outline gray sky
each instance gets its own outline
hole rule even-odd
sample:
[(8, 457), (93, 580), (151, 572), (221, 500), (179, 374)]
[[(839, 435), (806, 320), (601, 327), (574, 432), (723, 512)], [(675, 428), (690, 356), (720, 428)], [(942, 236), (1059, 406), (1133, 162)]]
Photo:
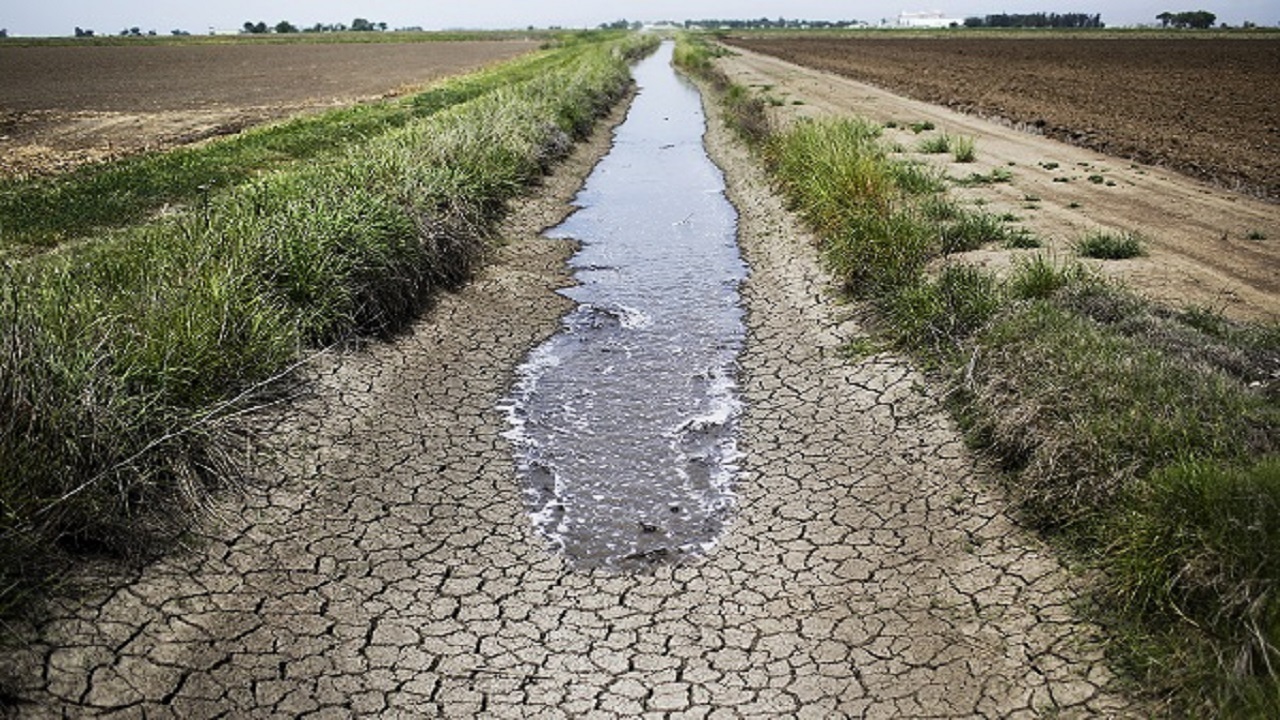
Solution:
[(357, 16), (394, 26), (420, 26), (427, 29), (544, 27), (548, 26), (583, 27), (623, 18), (634, 20), (779, 17), (813, 19), (855, 19), (876, 23), (882, 18), (895, 18), (900, 11), (938, 10), (955, 17), (1005, 12), (1100, 12), (1108, 26), (1150, 24), (1159, 12), (1204, 9), (1215, 13), (1221, 22), (1237, 25), (1246, 20), (1275, 27), (1280, 21), (1280, 0), (619, 0), (611, 3), (594, 0), (364, 0), (358, 3), (329, 0), (7, 0), (0, 7), (0, 28), (7, 28), (11, 35), (71, 35), (76, 25), (107, 35), (132, 26), (165, 34), (176, 28), (200, 34), (211, 28), (239, 29), (246, 20), (274, 23), (286, 19), (298, 26), (350, 21)]

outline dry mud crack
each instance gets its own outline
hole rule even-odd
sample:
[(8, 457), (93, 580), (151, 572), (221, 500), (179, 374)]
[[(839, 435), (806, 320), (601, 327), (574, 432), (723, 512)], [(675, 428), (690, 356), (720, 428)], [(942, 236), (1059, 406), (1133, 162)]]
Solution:
[(509, 225), (510, 242), (476, 283), (448, 297), (398, 341), (322, 359), (314, 368), (314, 394), (278, 419), (255, 486), (226, 504), (189, 550), (155, 563), (126, 585), (61, 602), (7, 662), (21, 673), (19, 716), (220, 717), (674, 717), (755, 718), (1116, 716), (1132, 707), (1112, 691), (1094, 628), (1073, 617), (1073, 579), (1037, 542), (1012, 525), (922, 380), (901, 358), (883, 354), (851, 365), (837, 347), (860, 330), (831, 298), (813, 251), (746, 157), (712, 121), (709, 141), (740, 214), (740, 239), (753, 274), (744, 288), (749, 334), (741, 365), (743, 416), (737, 512), (719, 546), (698, 562), (635, 574), (571, 571), (533, 533), (523, 507), (499, 403), (525, 351), (555, 330), (568, 302), (552, 291), (566, 281), (567, 244), (538, 239), (539, 230), (556, 222), (607, 138), (580, 153)]

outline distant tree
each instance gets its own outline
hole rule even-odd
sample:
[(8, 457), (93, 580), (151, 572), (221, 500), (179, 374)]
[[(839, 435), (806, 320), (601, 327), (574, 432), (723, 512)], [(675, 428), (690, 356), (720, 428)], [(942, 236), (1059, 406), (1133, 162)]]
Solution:
[(75, 37), (79, 38), (88, 37), (93, 37), (95, 32), (91, 29), (83, 29), (77, 26), (75, 29)]
[(290, 34), (299, 32), (299, 29), (288, 21), (282, 20), (274, 26), (275, 32), (281, 34)]
[(1155, 17), (1162, 22), (1162, 26), (1166, 27), (1170, 24), (1177, 28), (1207, 29), (1212, 27), (1217, 18), (1216, 14), (1206, 11), (1201, 10), (1172, 13), (1165, 12)]
[(364, 18), (355, 18), (352, 23), (350, 28), (352, 31), (365, 32), (375, 30), (375, 24)]
[(8, 36), (7, 28), (0, 28), (0, 38), (7, 38)]
[(268, 32), (268, 27), (265, 22), (260, 21), (256, 23), (246, 21), (243, 26), (243, 32), (253, 34), (264, 34)]
[(189, 36), (190, 32), (180, 29), (171, 30), (171, 35), (176, 36)]
[(385, 22), (379, 22), (375, 25), (377, 25), (377, 30), (385, 32), (389, 25)]

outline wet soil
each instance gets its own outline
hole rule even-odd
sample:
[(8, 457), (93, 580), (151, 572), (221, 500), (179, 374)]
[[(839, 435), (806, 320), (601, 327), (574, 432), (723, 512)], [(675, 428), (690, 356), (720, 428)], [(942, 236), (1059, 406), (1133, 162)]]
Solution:
[(728, 37), (726, 43), (865, 82), (920, 100), (1028, 126), (1050, 137), (1119, 157), (1172, 168), (1198, 178), (1280, 203), (1280, 50), (1280, 37), (1149, 38), (1032, 38), (968, 37), (958, 36), (922, 38)]
[(453, 41), (443, 42), (367, 44), (260, 44), (128, 46), (0, 46), (0, 176), (56, 172), (89, 162), (182, 145), (294, 115), (403, 93), (434, 80), (528, 52), (538, 47), (533, 41)]

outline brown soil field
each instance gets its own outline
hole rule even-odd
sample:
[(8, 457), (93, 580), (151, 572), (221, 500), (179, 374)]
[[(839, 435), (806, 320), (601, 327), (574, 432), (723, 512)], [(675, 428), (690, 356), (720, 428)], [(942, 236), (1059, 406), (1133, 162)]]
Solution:
[(728, 44), (768, 54), (802, 65), (845, 76), (915, 98), (981, 116), (997, 117), (1071, 143), (1119, 157), (1162, 166), (1275, 202), (1280, 201), (1280, 70), (1280, 36), (1256, 37), (1165, 38), (963, 37), (864, 37), (739, 36), (724, 39)]
[(129, 46), (0, 46), (0, 175), (55, 171), (86, 162), (183, 144), (303, 112), (399, 94), (432, 81), (531, 51), (537, 42), (508, 40), (359, 44), (258, 44)]

